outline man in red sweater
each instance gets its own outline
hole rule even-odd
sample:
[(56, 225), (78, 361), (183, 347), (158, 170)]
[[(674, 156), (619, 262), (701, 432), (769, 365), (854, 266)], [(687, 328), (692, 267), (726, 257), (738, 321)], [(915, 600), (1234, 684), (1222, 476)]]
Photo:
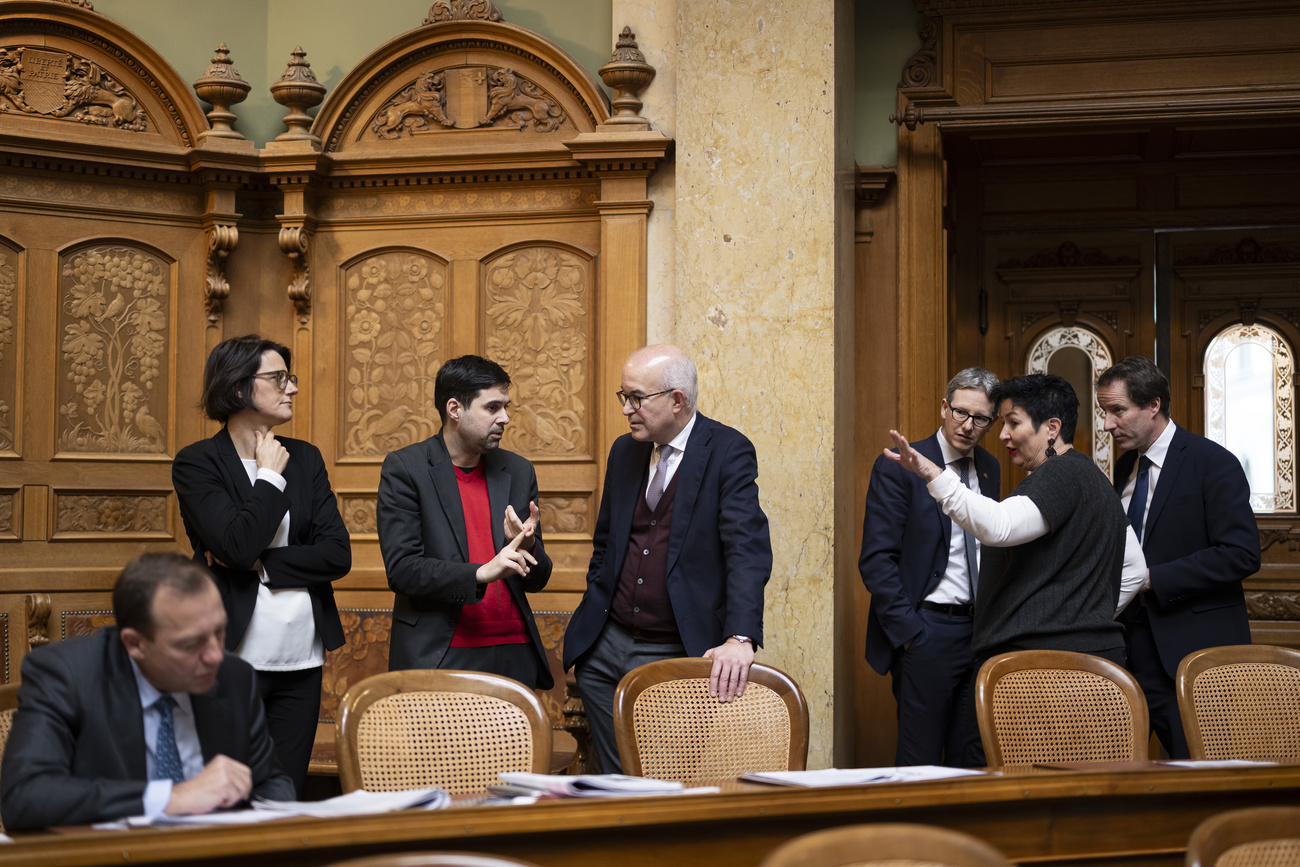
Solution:
[(539, 524), (537, 478), (530, 461), (499, 447), (508, 419), (510, 377), (497, 363), (469, 354), (444, 363), (435, 379), (435, 396), (443, 426), (438, 435), (389, 454), (383, 463), (378, 494), (378, 533), (389, 585), (396, 594), (390, 643), (389, 669), (436, 668), (480, 671), (509, 676), (532, 688), (548, 689), (554, 684), (526, 594), (544, 588), (553, 565), (543, 548)]

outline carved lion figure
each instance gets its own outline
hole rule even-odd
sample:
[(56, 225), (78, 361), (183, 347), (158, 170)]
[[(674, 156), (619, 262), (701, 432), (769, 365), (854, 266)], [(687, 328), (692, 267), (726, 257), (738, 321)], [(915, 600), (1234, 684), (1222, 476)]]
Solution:
[(9, 111), (12, 107), (25, 112), (32, 112), (31, 108), (26, 105), (22, 92), (23, 86), (21, 79), (23, 68), (21, 61), (23, 48), (15, 49), (12, 53), (7, 49), (0, 48), (0, 112)]
[(431, 119), (446, 127), (454, 126), (454, 122), (448, 118), (445, 112), (446, 98), (444, 90), (444, 75), (430, 71), (422, 74), (415, 83), (402, 91), (380, 110), (372, 124), (372, 130), (382, 139), (396, 139), (401, 137), (403, 132), (427, 129)]
[(85, 122), (104, 126), (113, 125), (121, 128), (139, 131), (145, 129), (145, 119), (134, 98), (108, 76), (95, 63), (73, 59), (65, 79), (64, 91), (67, 102), (54, 116), (59, 117), (71, 116)]
[(550, 132), (558, 128), (565, 120), (563, 110), (533, 83), (518, 77), (507, 67), (489, 72), (489, 108), (479, 125), (488, 125), (508, 113), (512, 122), (522, 130), (533, 122), (539, 132)]

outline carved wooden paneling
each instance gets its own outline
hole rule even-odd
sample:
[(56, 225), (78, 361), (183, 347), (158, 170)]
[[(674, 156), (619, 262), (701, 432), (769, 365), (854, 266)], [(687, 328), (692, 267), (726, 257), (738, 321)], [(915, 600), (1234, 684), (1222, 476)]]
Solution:
[(22, 345), (22, 307), (18, 282), (18, 266), (19, 250), (0, 238), (0, 457), (16, 454), (19, 431), (18, 420), (21, 416), (19, 370), (19, 351)]
[(389, 452), (436, 434), (440, 424), (434, 396), (434, 378), (446, 356), (447, 264), (428, 255), (412, 251), (393, 251), (368, 255), (344, 269), (344, 345), (339, 356), (342, 361), (343, 416), (340, 437), (343, 457), (380, 459)]
[(360, 493), (349, 491), (338, 491), (340, 511), (346, 528), (352, 537), (377, 538), (377, 496), (373, 493)]
[(112, 609), (69, 609), (61, 612), (59, 635), (60, 640), (88, 635), (104, 626), (115, 625), (115, 618)]
[(594, 528), (594, 518), (590, 495), (554, 494), (542, 492), (539, 507), (541, 518), (541, 524), (546, 534), (566, 533), (590, 535)]
[(512, 424), (506, 430), (505, 440), (509, 447), (531, 457), (584, 457), (590, 455), (590, 351), (592, 276), (590, 260), (565, 249), (547, 246), (531, 246), (511, 250), (486, 262), (486, 299), (487, 355), (510, 371), (515, 389)]
[(345, 636), (345, 645), (326, 654), (319, 722), (333, 724), (337, 718), (339, 702), (348, 688), (366, 678), (388, 671), (389, 642), (391, 626), (391, 609), (339, 609)]
[(9, 487), (0, 489), (0, 540), (16, 540), (20, 538), (21, 532), (17, 519), (20, 514), (19, 506), (20, 488)]
[(110, 540), (133, 539), (169, 540), (173, 538), (171, 527), (171, 493), (167, 491), (150, 492), (134, 491), (116, 492), (55, 490), (53, 540), (92, 539)]
[(166, 363), (171, 343), (172, 290), (169, 265), (157, 254), (141, 246), (94, 244), (64, 254), (60, 259), (60, 353), (58, 451), (64, 453), (139, 455), (166, 455), (170, 450), (166, 423), (170, 412)]

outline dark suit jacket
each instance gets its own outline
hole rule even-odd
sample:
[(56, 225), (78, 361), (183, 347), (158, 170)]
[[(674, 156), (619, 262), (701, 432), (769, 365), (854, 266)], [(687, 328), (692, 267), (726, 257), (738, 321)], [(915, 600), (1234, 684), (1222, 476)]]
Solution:
[[(142, 710), (136, 681), (116, 627), (106, 627), (88, 636), (69, 639), (34, 650), (23, 659), (19, 703), (0, 769), (0, 814), (8, 831), (108, 821), (142, 813), (147, 770)], [(295, 786), (276, 762), (251, 666), (227, 653), (212, 691), (190, 696), (205, 764), (221, 753), (250, 767), (254, 796), (277, 800), (295, 800)]]
[[(260, 558), (268, 574), (271, 589), (306, 588), (310, 593), (316, 629), (328, 651), (343, 646), (344, 636), (330, 582), (345, 576), (351, 569), (351, 545), (319, 449), (305, 441), (276, 437), (291, 455), (283, 474), (287, 487), (283, 493), (267, 480), (251, 484), (225, 427), (214, 436), (183, 448), (174, 459), (172, 476), (184, 524), (197, 562), (205, 562), (204, 552), (210, 552), (224, 565), (211, 566), (228, 614), (226, 649), (237, 649), (249, 625), (257, 599), (259, 576), (251, 567)], [(287, 508), (290, 515), (289, 545), (281, 548), (268, 548)]]
[[(918, 605), (937, 587), (948, 565), (952, 522), (930, 495), (924, 482), (916, 475), (882, 455), (875, 460), (867, 495), (859, 568), (865, 585), (871, 593), (865, 655), (872, 668), (882, 675), (889, 672), (899, 648), (922, 631)], [(973, 453), (981, 494), (996, 499), (1000, 492), (1000, 465), (986, 450), (977, 446)], [(937, 434), (911, 445), (938, 466), (945, 465)]]
[[(1241, 581), (1260, 569), (1261, 557), (1257, 524), (1249, 500), (1249, 485), (1239, 460), (1222, 446), (1179, 427), (1175, 432), (1150, 503), (1142, 544), (1152, 581), (1146, 607), (1163, 666), (1172, 678), (1185, 654), (1208, 647), (1252, 643)], [(1123, 492), (1139, 453), (1130, 450), (1119, 459), (1115, 474), (1117, 491)]]
[[(475, 573), (479, 564), (469, 563), (466, 525), (454, 466), (440, 434), (389, 454), (384, 461), (379, 482), (377, 516), (379, 539), (390, 588), (396, 593), (390, 642), (389, 670), (438, 668), (451, 642), (463, 606), (482, 600), (487, 585), (478, 583)], [(505, 546), (503, 519), (508, 503), (523, 521), (528, 519), (530, 503), (539, 499), (535, 469), (524, 457), (498, 448), (483, 455), (495, 551)], [(537, 561), (525, 578), (513, 575), (503, 578), (520, 611), (540, 660), (537, 687), (548, 690), (554, 684), (526, 593), (544, 589), (553, 568), (538, 531), (533, 554)]]
[[(763, 593), (773, 566), (767, 519), (759, 504), (756, 454), (752, 444), (742, 433), (699, 414), (674, 477), (676, 488), (668, 546), (667, 589), (683, 644), (689, 656), (698, 656), (735, 634), (750, 636), (756, 648), (762, 644)], [(642, 495), (653, 444), (624, 435), (615, 440), (609, 455), (585, 593), (566, 630), (563, 663), (566, 670), (593, 645), (605, 623), (626, 555), (636, 503)]]

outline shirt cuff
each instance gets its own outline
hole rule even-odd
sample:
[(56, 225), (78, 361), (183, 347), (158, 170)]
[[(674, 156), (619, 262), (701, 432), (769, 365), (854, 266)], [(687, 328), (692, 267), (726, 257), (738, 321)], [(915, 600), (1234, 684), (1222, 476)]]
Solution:
[(143, 807), (145, 816), (152, 819), (162, 815), (171, 797), (173, 785), (172, 780), (154, 780), (147, 783), (143, 798)]
[(285, 489), (287, 483), (283, 476), (271, 469), (263, 467), (258, 469), (256, 478), (259, 480), (265, 480), (276, 486), (282, 493)]
[(934, 499), (941, 502), (946, 501), (958, 487), (965, 487), (956, 473), (950, 469), (945, 469), (932, 481), (927, 484), (927, 488)]

